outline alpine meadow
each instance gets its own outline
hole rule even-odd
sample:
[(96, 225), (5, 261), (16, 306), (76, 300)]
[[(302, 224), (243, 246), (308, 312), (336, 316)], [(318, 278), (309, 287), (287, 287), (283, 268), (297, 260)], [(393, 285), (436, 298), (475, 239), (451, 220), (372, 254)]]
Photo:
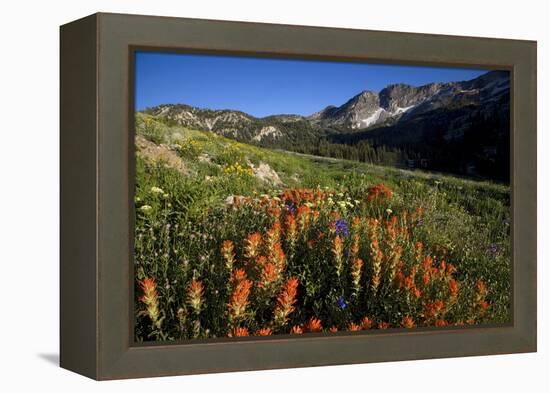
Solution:
[(510, 100), (510, 76), (508, 71), (446, 69), (358, 64), (345, 68), (347, 63), (261, 59), (200, 55), (176, 55), (142, 52), (136, 68), (134, 236), (134, 333), (136, 342), (185, 340), (251, 336), (326, 334), (367, 334), (372, 329), (463, 328), (473, 325), (505, 324), (511, 322)]

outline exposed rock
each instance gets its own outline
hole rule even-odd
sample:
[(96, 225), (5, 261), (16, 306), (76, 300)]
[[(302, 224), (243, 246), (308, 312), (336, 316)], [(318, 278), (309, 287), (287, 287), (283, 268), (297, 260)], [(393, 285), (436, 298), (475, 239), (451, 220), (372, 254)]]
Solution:
[(136, 137), (136, 154), (147, 161), (154, 164), (161, 163), (168, 167), (173, 168), (186, 175), (187, 173), (183, 160), (179, 157), (177, 153), (168, 146), (163, 144), (158, 145), (148, 140), (142, 136), (138, 135)]
[(270, 137), (275, 139), (279, 138), (283, 135), (282, 134), (280, 130), (273, 126), (266, 126), (262, 128), (261, 128), (258, 134), (253, 137), (252, 140), (259, 141), (263, 140), (266, 137)]
[(274, 171), (267, 163), (261, 162), (256, 166), (250, 163), (252, 169), (255, 177), (261, 180), (269, 183), (273, 185), (281, 185), (282, 181), (276, 171)]
[(212, 160), (210, 156), (206, 153), (202, 153), (198, 156), (198, 160), (199, 162), (208, 163), (212, 163)]

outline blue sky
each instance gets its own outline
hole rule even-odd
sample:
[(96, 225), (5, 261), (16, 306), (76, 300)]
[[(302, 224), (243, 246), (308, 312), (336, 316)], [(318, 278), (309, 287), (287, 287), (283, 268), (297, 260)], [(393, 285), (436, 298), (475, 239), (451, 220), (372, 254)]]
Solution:
[(168, 103), (182, 103), (202, 108), (239, 110), (258, 117), (274, 114), (294, 114), (309, 115), (329, 105), (339, 106), (363, 90), (379, 91), (390, 83), (405, 83), (417, 86), (433, 82), (469, 80), (486, 72), (488, 70), (390, 65), (359, 63), (298, 60), (207, 55), (161, 53), (157, 52), (137, 52), (135, 65), (136, 89), (135, 101), (137, 110)]

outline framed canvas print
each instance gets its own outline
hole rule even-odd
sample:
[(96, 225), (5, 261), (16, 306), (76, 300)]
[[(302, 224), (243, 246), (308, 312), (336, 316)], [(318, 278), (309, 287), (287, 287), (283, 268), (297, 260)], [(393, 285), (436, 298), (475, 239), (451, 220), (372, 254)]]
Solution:
[(536, 351), (536, 43), (527, 41), (214, 21), (101, 13), (61, 26), (61, 366), (96, 379), (110, 379)]

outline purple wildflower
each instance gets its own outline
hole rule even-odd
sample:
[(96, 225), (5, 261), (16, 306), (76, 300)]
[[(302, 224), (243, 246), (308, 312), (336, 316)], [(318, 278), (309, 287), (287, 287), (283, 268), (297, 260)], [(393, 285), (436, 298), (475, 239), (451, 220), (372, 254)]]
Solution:
[(499, 250), (499, 248), (497, 244), (493, 243), (489, 245), (487, 249), (487, 253), (491, 256), (494, 257), (498, 254)]
[(349, 234), (348, 224), (346, 220), (342, 219), (337, 219), (335, 224), (336, 230), (336, 234), (339, 235), (348, 236)]
[(346, 303), (344, 298), (342, 296), (338, 298), (337, 303), (338, 307), (342, 310), (343, 310), (347, 307), (347, 303)]
[(286, 204), (285, 206), (288, 212), (291, 212), (289, 213), (294, 214), (296, 211), (296, 206), (292, 203), (288, 203), (290, 204)]

